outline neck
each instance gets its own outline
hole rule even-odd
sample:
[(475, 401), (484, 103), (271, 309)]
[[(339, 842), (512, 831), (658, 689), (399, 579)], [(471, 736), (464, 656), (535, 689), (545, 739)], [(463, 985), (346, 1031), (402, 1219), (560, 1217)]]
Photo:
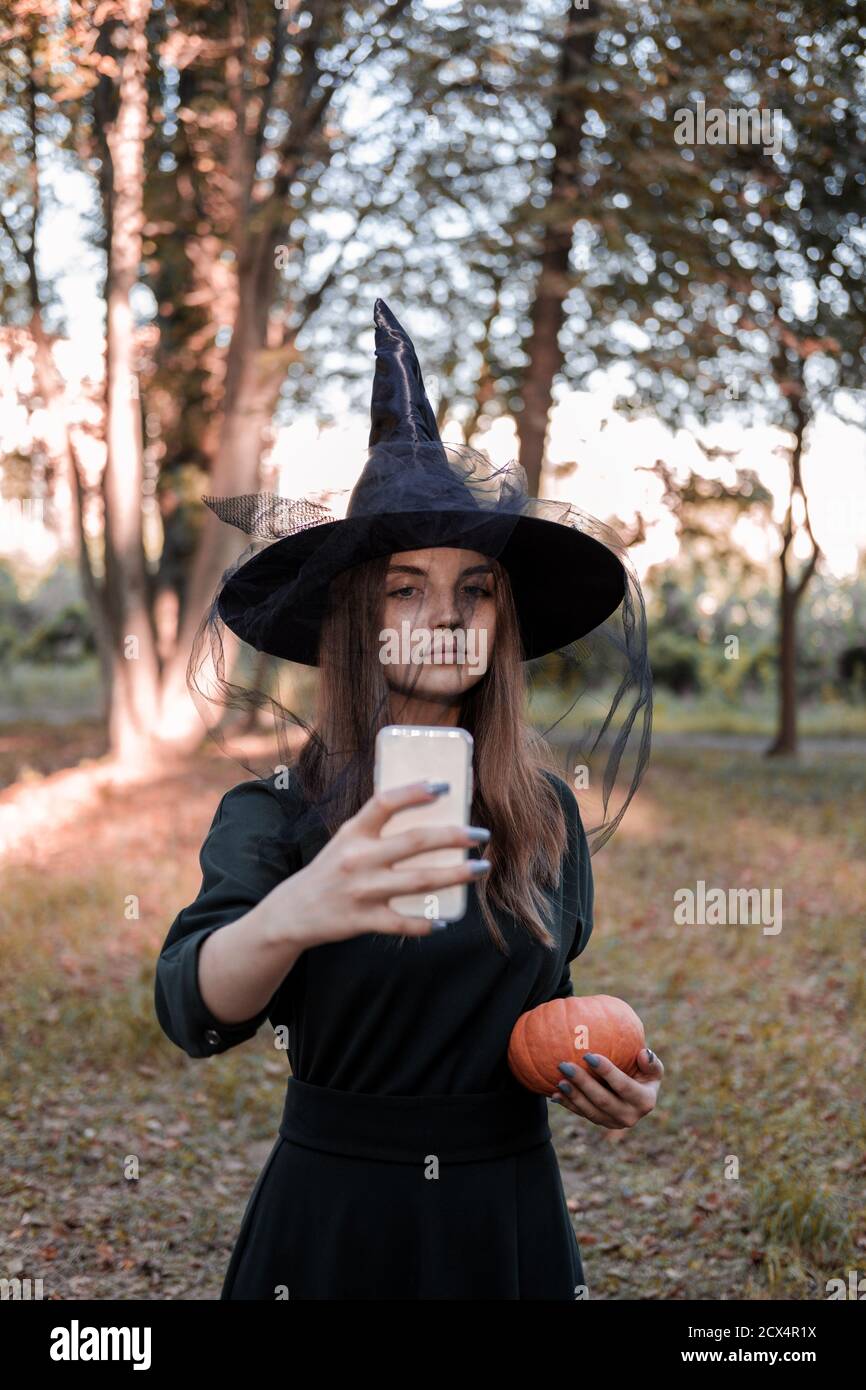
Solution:
[(430, 725), (459, 726), (461, 713), (461, 701), (447, 702), (404, 696), (392, 691), (389, 702), (389, 716), (392, 723), (412, 725)]

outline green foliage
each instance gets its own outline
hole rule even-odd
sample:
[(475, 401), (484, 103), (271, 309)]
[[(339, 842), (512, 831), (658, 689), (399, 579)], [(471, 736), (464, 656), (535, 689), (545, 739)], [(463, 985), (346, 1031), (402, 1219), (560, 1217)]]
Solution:
[(855, 698), (866, 699), (866, 646), (847, 647), (839, 656), (838, 679), (848, 694)]
[(650, 643), (650, 659), (654, 680), (679, 695), (695, 693), (703, 689), (701, 674), (701, 652), (695, 640), (668, 628), (662, 628), (655, 632)]
[(95, 639), (89, 613), (85, 605), (81, 602), (66, 605), (63, 610), (40, 623), (18, 647), (17, 655), (21, 660), (39, 665), (53, 663), (76, 663), (96, 651)]
[(12, 623), (0, 618), (0, 665), (7, 666), (15, 656), (19, 639), (18, 631)]
[[(0, 565), (0, 662), (10, 674), (5, 687), (7, 702), (22, 670), (29, 668), (34, 673), (47, 666), (79, 667), (89, 666), (96, 651), (95, 633), (89, 608), (81, 597), (77, 571), (71, 563), (61, 562), (43, 581), (28, 600), (22, 599), (14, 573), (10, 568)], [(62, 707), (62, 697), (55, 703)]]
[[(693, 553), (681, 555), (674, 563), (652, 570), (647, 585), (650, 655), (655, 683), (682, 696), (718, 692), (730, 700), (774, 689), (778, 671), (776, 597), (769, 577), (744, 565), (724, 537), (699, 559)], [(866, 575), (840, 582), (818, 573), (808, 589), (798, 613), (797, 689), (804, 700), (863, 702), (866, 692), (866, 652), (861, 641), (866, 622)], [(737, 649), (728, 641), (736, 636)]]

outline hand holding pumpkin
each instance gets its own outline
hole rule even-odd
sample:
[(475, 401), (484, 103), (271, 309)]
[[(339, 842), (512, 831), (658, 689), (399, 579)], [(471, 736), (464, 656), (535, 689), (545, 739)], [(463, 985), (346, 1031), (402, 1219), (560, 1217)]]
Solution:
[(610, 1129), (630, 1128), (654, 1109), (664, 1070), (661, 1060), (647, 1047), (638, 1054), (637, 1062), (640, 1068), (640, 1078), (628, 1075), (613, 1064), (610, 1059), (598, 1054), (585, 1054), (584, 1060), (594, 1057), (593, 1075), (572, 1063), (559, 1063), (560, 1069), (568, 1079), (558, 1083), (558, 1088), (550, 1098), (581, 1116)]
[(526, 1088), (545, 1095), (593, 1122), (614, 1129), (629, 1128), (654, 1108), (664, 1071), (663, 1063), (645, 1047), (643, 1023), (627, 1002), (609, 995), (557, 998), (524, 1013), (515, 1024), (509, 1044), (508, 1061), (513, 1074)]

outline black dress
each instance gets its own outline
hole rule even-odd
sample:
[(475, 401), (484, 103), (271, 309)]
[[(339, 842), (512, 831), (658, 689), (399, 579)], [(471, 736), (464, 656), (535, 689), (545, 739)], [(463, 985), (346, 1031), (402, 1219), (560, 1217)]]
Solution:
[(305, 950), (262, 1013), (242, 1024), (225, 1024), (209, 1013), (198, 986), (197, 955), (205, 936), (243, 915), (284, 878), (309, 862), (326, 841), (326, 831), (295, 837), (269, 780), (242, 783), (224, 795), (200, 854), (203, 881), (197, 899), (174, 920), (157, 963), (155, 1001), (160, 1024), (169, 1038), (193, 1058), (219, 1054), (251, 1037), (268, 1017), (287, 1050), (291, 1071), (279, 1135), (251, 1194), (223, 1285), (221, 1299), (572, 1299), (585, 1296), (580, 1253), (569, 1217), (547, 1118), (548, 1099), (521, 1088), (507, 1067), (507, 1042), (518, 1015), (549, 999), (573, 994), (569, 963), (584, 949), (592, 929), (593, 886), (588, 847), (574, 798), (560, 778), (555, 780), (569, 826), (558, 886), (546, 893), (555, 949), (545, 948), (505, 913), (497, 917), (511, 954), (496, 949), (484, 926), (472, 884), (465, 919), (425, 938), (396, 938), (373, 933)]

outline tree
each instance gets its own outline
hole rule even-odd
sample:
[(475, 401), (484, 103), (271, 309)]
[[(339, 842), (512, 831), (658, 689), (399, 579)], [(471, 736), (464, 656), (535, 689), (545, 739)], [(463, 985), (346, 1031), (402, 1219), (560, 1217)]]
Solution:
[(158, 662), (150, 609), (142, 530), (142, 435), (135, 336), (131, 294), (137, 282), (142, 252), (143, 200), (142, 164), (148, 129), (146, 78), (148, 62), (147, 23), (151, 0), (126, 0), (122, 6), (102, 6), (94, 53), (100, 70), (93, 97), (101, 148), (100, 178), (106, 235), (106, 457), (103, 481), (105, 553), (105, 580), (100, 592), (111, 640), (112, 670), (109, 733), (112, 749), (121, 761), (136, 762), (149, 745), (152, 713), (158, 702)]
[[(172, 632), (157, 635), (153, 612), (154, 584), (143, 536), (142, 386), (183, 357), (185, 370), (172, 384), (182, 400), (198, 333), (212, 349), (190, 399), (208, 403), (198, 416), (209, 424), (199, 459), (212, 492), (255, 491), (260, 461), (287, 369), (302, 356), (298, 343), (336, 275), (343, 252), (372, 204), (376, 183), (359, 199), (357, 179), (342, 190), (352, 208), (351, 231), (314, 283), (282, 276), (283, 268), (329, 240), (306, 214), (318, 211), (322, 177), (334, 152), (352, 143), (327, 119), (335, 96), (393, 41), (408, 0), (395, 0), (376, 15), (360, 4), (298, 3), (278, 6), (237, 0), (215, 14), (190, 2), (154, 12), (141, 0), (131, 5), (72, 0), (68, 8), (20, 0), (15, 11), (16, 31), (52, 48), (58, 72), (45, 96), (59, 125), (49, 135), (97, 176), (101, 216), (93, 231), (105, 254), (106, 344), (105, 414), (106, 464), (98, 491), (104, 514), (103, 556), (81, 552), (86, 585), (106, 650), (106, 691), (112, 750), (130, 760), (169, 742), (184, 744), (200, 738), (199, 717), (188, 701), (184, 675), (193, 633), (221, 572), (237, 551), (236, 538), (208, 512), (181, 586), (187, 599)], [(176, 334), (161, 331), (190, 290), (200, 303), (214, 265), (231, 265), (225, 297), (231, 321), (188, 315)], [(166, 213), (167, 179), (177, 147), (184, 150), (185, 199), (179, 204), (185, 259), (160, 261), (159, 251), (176, 227)], [(160, 292), (155, 334), (133, 314), (132, 293), (148, 282), (145, 267)], [(36, 191), (40, 175), (34, 140), (21, 162)], [(30, 237), (12, 248), (35, 268), (35, 209)], [(185, 106), (171, 101), (174, 80), (186, 71)], [(92, 501), (76, 472), (80, 511)], [(168, 423), (168, 437), (183, 430), (181, 410)], [(171, 463), (185, 462), (183, 445), (170, 453)], [(26, 98), (26, 81), (15, 94)]]
[[(775, 151), (740, 142), (668, 148), (668, 154), (697, 172), (697, 180), (662, 180), (648, 157), (647, 190), (669, 198), (664, 216), (651, 215), (643, 200), (627, 210), (629, 252), (613, 270), (601, 247), (598, 276), (583, 285), (588, 329), (581, 346), (600, 364), (626, 353), (611, 342), (611, 329), (629, 318), (628, 348), (638, 406), (650, 406), (671, 422), (703, 424), (736, 405), (746, 418), (762, 417), (789, 430), (790, 485), (779, 555), (779, 724), (770, 754), (796, 751), (796, 611), (819, 560), (803, 484), (802, 461), (811, 422), (819, 408), (842, 409), (846, 390), (859, 389), (866, 363), (866, 266), (861, 231), (864, 176), (864, 90), (856, 7), (841, 0), (816, 12), (802, 3), (755, 19), (732, 10), (717, 78), (723, 85), (719, 105), (772, 112), (779, 143)], [(793, 542), (799, 525), (810, 541), (810, 552), (798, 576), (792, 573)], [(683, 97), (681, 89), (657, 110), (670, 142), (670, 121)], [(706, 94), (702, 70), (691, 79), (690, 105)], [(657, 144), (650, 132), (644, 152), (649, 158)]]
[(65, 84), (65, 41), (58, 32), (56, 6), (50, 0), (13, 6), (0, 45), (0, 79), (7, 118), (0, 135), (2, 186), (0, 190), (0, 250), (5, 271), (0, 280), (0, 303), (5, 320), (19, 323), (27, 330), (18, 340), (18, 351), (31, 356), (38, 399), (33, 404), (50, 411), (57, 427), (45, 449), (51, 454), (49, 475), (41, 482), (49, 497), (60, 477), (65, 477), (76, 500), (76, 526), (79, 568), (83, 592), (93, 615), (106, 699), (112, 687), (114, 657), (101, 594), (90, 562), (84, 528), (84, 486), (75, 450), (72, 412), (53, 350), (57, 335), (50, 323), (57, 318), (55, 288), (40, 271), (38, 247), (47, 199), (43, 186), (44, 145), (65, 153), (74, 137), (74, 126), (59, 109)]
[(584, 123), (588, 98), (586, 81), (593, 57), (597, 28), (603, 21), (603, 4), (596, 4), (592, 20), (587, 20), (585, 6), (570, 0), (560, 51), (558, 77), (553, 103), (550, 138), (553, 149), (548, 173), (550, 193), (540, 234), (539, 263), (533, 298), (530, 333), (526, 346), (528, 358), (521, 385), (523, 408), (519, 417), (520, 461), (526, 472), (530, 493), (538, 495), (554, 381), (564, 361), (559, 335), (566, 317), (566, 303), (571, 287), (571, 258), (578, 207)]

